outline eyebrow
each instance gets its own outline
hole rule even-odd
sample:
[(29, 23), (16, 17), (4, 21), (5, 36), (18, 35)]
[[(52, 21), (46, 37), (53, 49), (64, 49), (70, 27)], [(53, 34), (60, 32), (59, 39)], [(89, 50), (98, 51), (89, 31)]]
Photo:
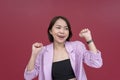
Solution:
[[(62, 26), (60, 25), (55, 25), (58, 26)], [(67, 27), (69, 26), (65, 26), (63, 27)]]

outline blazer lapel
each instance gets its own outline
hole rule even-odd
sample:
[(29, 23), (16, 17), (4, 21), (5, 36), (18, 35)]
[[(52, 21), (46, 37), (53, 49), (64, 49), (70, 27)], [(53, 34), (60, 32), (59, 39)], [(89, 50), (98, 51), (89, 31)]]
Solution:
[(71, 65), (73, 69), (73, 70), (75, 74), (75, 52), (74, 54), (73, 50), (74, 52), (73, 47), (71, 42), (66, 42), (65, 45), (67, 51), (71, 62)]
[(53, 56), (53, 44), (51, 44), (45, 47), (48, 48), (45, 50), (47, 50), (44, 55), (43, 58), (43, 66), (44, 64), (43, 69), (44, 67), (45, 80), (52, 80), (52, 78), (50, 74), (52, 73), (51, 70), (52, 70), (52, 66)]

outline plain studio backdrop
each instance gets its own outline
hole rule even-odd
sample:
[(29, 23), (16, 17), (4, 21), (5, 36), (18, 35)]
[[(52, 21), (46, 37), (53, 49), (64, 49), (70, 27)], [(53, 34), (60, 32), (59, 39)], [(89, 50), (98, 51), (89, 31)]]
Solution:
[(102, 53), (103, 61), (104, 63), (102, 68), (98, 69), (91, 68), (85, 65), (86, 72), (88, 79), (89, 80), (120, 80), (120, 74), (119, 76), (120, 68), (120, 37), (120, 0), (0, 0), (0, 80), (24, 80), (23, 76), (25, 67), (27, 65), (29, 58), (31, 54), (31, 47), (33, 43), (37, 41), (41, 42), (45, 45), (49, 43), (48, 37), (47, 34), (47, 30), (50, 20), (55, 16), (59, 15), (67, 17), (71, 24), (72, 29), (73, 33), (72, 41), (75, 40), (80, 40), (84, 42), (85, 43), (84, 39), (81, 39), (78, 35), (81, 29), (88, 27), (92, 32), (93, 37), (97, 47)]

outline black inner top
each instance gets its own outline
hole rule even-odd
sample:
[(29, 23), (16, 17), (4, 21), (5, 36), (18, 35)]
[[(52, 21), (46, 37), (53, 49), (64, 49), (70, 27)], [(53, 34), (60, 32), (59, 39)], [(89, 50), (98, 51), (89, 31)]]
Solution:
[(75, 75), (72, 68), (70, 61), (70, 59), (65, 59), (67, 60), (57, 61), (59, 62), (54, 62), (52, 66), (52, 76), (53, 80), (67, 80), (73, 78), (75, 78)]

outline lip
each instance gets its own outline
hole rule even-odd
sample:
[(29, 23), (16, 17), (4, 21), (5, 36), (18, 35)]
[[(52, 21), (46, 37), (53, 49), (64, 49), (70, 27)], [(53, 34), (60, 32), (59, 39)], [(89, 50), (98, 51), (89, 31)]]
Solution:
[(60, 35), (56, 35), (59, 37), (57, 38), (63, 39), (66, 37), (61, 35)]
[(57, 35), (58, 37), (62, 38), (66, 37), (63, 35)]

